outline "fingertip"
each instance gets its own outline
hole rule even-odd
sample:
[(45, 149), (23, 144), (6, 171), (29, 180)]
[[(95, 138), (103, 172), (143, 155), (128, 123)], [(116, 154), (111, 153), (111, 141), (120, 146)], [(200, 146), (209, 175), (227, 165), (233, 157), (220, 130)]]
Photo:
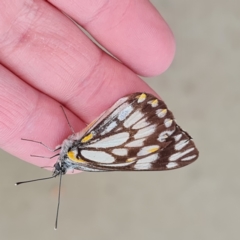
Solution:
[(171, 64), (173, 60), (175, 55), (176, 45), (174, 37), (169, 27), (168, 29), (167, 29), (152, 40), (152, 44), (147, 47), (145, 55), (142, 61), (138, 60), (138, 64), (135, 69), (133, 69), (136, 73), (142, 76), (149, 77), (156, 76), (161, 74), (167, 70)]

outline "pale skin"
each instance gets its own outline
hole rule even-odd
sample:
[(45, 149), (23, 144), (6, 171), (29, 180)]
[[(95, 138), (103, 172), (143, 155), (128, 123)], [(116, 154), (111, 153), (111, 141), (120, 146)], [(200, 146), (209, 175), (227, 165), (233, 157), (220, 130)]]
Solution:
[[(69, 120), (76, 133), (82, 129), (120, 98), (132, 92), (148, 92), (156, 95), (152, 89), (136, 75), (153, 76), (160, 74), (168, 68), (174, 56), (175, 48), (174, 38), (168, 26), (159, 13), (148, 0), (97, 0), (93, 1), (75, 0), (53, 0), (49, 1), (37, 0), (0, 0), (0, 6), (1, 10), (0, 19), (0, 148), (26, 161), (38, 166), (53, 166), (57, 159), (44, 159), (30, 157), (30, 154), (49, 156), (55, 155), (39, 144), (24, 141), (20, 138), (27, 138), (42, 142), (53, 149), (63, 141), (71, 132), (60, 106), (63, 105)], [(121, 61), (115, 59), (107, 54), (93, 43), (63, 12), (67, 14), (85, 29), (113, 55)]]

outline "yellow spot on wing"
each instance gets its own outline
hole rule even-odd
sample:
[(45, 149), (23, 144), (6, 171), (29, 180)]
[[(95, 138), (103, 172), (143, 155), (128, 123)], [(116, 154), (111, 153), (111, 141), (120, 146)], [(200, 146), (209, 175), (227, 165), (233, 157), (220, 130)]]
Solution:
[(150, 153), (156, 152), (159, 148), (160, 147), (155, 147), (150, 149), (147, 151)]
[(131, 158), (129, 158), (125, 161), (128, 162), (132, 162), (137, 158), (135, 157)]
[(146, 98), (146, 94), (144, 93), (140, 94), (142, 95), (137, 96), (138, 100), (138, 104), (139, 103), (143, 102)]
[(151, 102), (152, 107), (156, 107), (158, 104), (158, 99), (156, 99)]
[(93, 134), (91, 133), (89, 134), (82, 139), (81, 142), (83, 143), (87, 142), (93, 138)]
[(75, 162), (80, 163), (85, 163), (87, 162), (82, 159), (78, 159), (76, 156), (74, 151), (69, 151), (67, 154), (69, 159)]
[(165, 117), (166, 113), (167, 113), (167, 109), (158, 109), (156, 112), (159, 118), (161, 118)]
[(168, 113), (167, 112), (167, 109), (163, 109), (161, 112), (164, 114)]

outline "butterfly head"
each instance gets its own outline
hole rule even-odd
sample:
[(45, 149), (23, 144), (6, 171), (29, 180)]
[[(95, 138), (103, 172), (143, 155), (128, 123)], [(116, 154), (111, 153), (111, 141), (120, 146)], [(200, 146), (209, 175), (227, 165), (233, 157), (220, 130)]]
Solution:
[(80, 148), (79, 140), (75, 140), (76, 136), (74, 135), (76, 134), (69, 136), (69, 138), (63, 141), (62, 145), (61, 146), (61, 151), (60, 151), (58, 160), (55, 164), (54, 166), (54, 170), (53, 175), (59, 175), (60, 173), (64, 174), (69, 170), (70, 170), (74, 169), (76, 164), (83, 163), (84, 161), (79, 158), (78, 153), (78, 148)]
[(55, 177), (61, 174), (63, 175), (66, 174), (67, 170), (67, 166), (63, 163), (65, 162), (56, 162), (54, 165), (53, 177), (54, 175)]

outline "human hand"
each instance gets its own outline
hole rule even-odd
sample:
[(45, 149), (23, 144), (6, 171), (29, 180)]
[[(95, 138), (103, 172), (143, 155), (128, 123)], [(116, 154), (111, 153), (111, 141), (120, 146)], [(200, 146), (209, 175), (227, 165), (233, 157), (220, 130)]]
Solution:
[[(44, 159), (30, 157), (30, 153), (45, 156), (52, 156), (41, 144), (21, 141), (21, 137), (40, 141), (52, 148), (61, 143), (71, 132), (68, 126), (60, 105), (64, 105), (69, 119), (76, 132), (80, 130), (120, 98), (132, 92), (155, 92), (136, 75), (153, 76), (161, 73), (169, 66), (174, 56), (175, 46), (173, 37), (169, 28), (155, 8), (146, 0), (130, 1), (124, 0), (120, 1), (114, 0), (110, 1), (56, 0), (47, 1), (35, 0), (16, 1), (12, 0), (1, 0), (0, 5), (1, 12), (0, 20), (0, 148), (22, 159), (39, 166), (53, 166), (57, 159), (42, 160)], [(104, 52), (97, 46), (61, 11), (65, 12), (84, 28), (101, 44), (121, 62), (118, 61)]]

